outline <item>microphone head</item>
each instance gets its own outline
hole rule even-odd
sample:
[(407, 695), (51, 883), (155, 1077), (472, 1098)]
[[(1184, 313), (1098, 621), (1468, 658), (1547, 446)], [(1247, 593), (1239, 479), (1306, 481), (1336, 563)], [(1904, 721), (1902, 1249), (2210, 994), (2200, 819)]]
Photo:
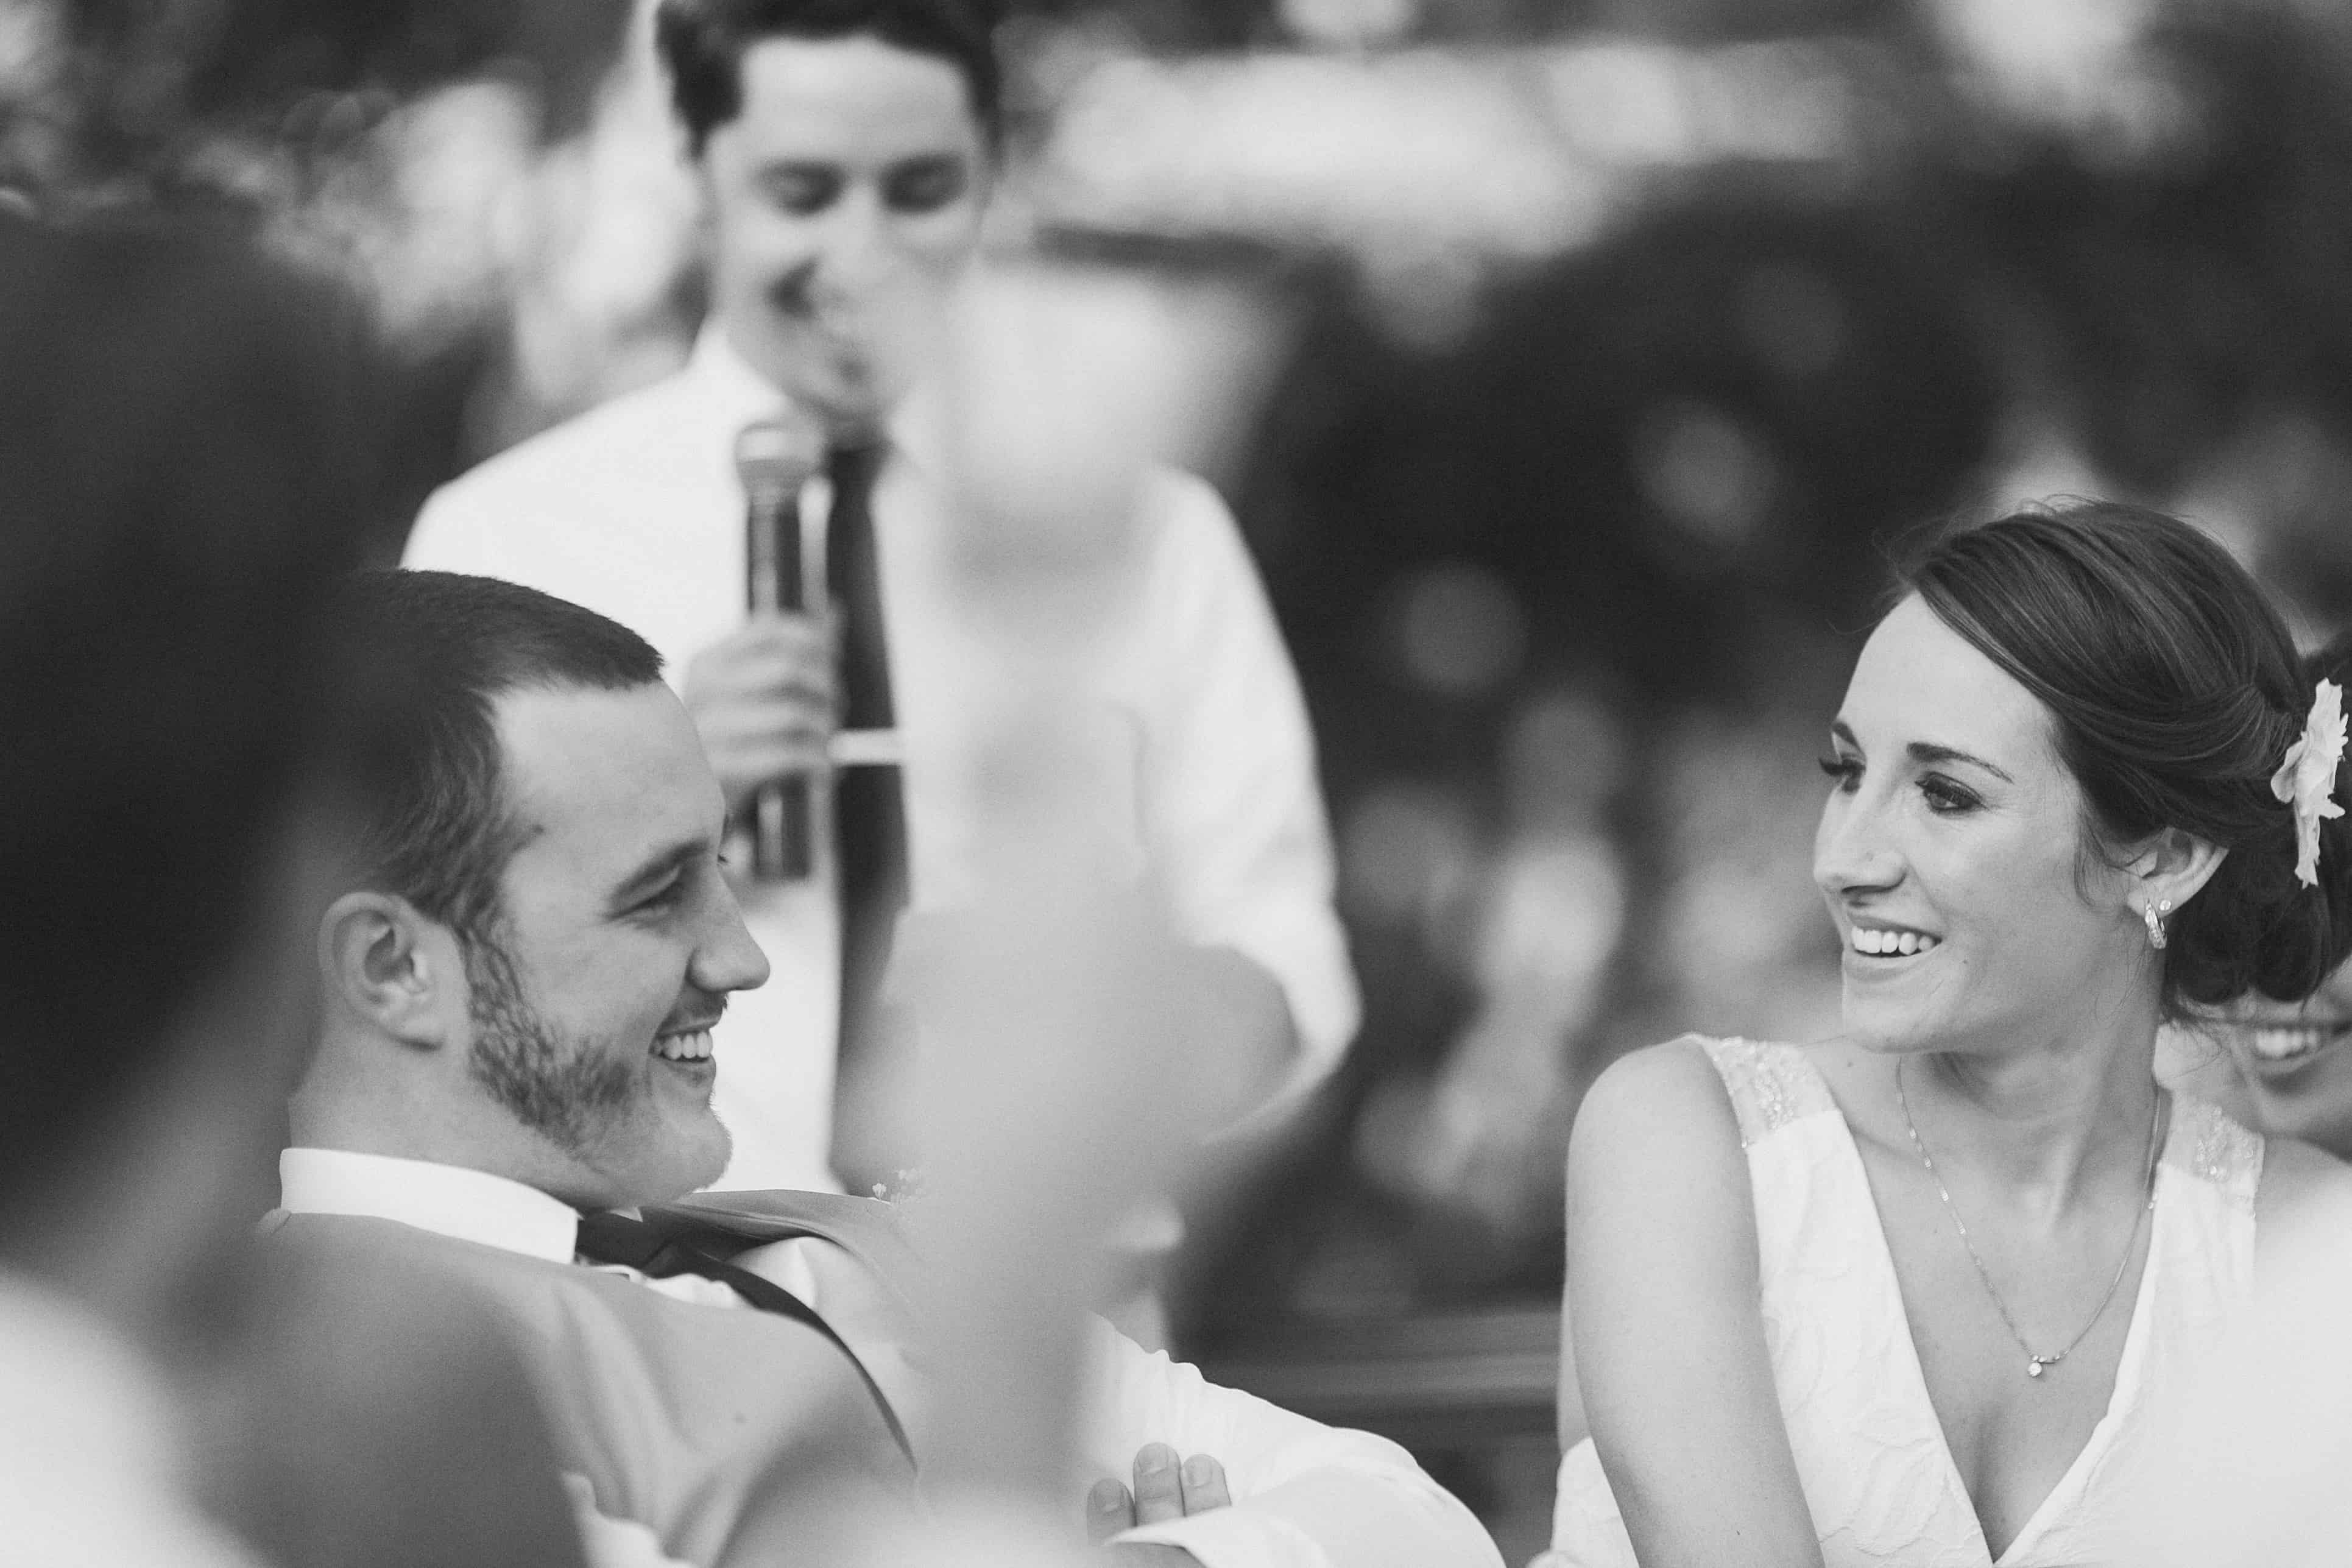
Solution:
[(824, 437), (814, 420), (787, 412), (755, 421), (742, 428), (735, 440), (734, 454), (737, 473), (747, 493), (754, 495), (794, 492), (822, 467), (824, 457)]

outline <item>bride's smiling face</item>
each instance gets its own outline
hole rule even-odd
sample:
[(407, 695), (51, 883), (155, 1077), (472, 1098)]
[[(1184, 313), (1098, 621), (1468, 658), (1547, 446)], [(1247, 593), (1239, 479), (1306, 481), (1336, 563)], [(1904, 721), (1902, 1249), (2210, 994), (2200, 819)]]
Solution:
[(2003, 1053), (2064, 1037), (2076, 1022), (2115, 1006), (2147, 965), (2133, 945), (2145, 940), (2125, 896), (2124, 876), (2082, 852), (2084, 816), (2081, 789), (2056, 752), (2048, 709), (1914, 596), (1898, 604), (1868, 640), (1853, 677), (1823, 763), (1833, 778), (1815, 840), (1814, 875), (1843, 939), (1843, 1015), (1850, 1036), (1871, 1048)]

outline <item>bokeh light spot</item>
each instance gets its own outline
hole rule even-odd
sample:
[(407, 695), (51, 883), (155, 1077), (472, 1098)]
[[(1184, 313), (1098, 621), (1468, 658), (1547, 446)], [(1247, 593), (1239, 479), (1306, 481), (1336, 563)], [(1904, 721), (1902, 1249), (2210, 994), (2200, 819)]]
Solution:
[(1643, 413), (1635, 433), (1633, 447), (1638, 481), (1648, 499), (1673, 528), (1698, 544), (1734, 548), (1750, 541), (1769, 506), (1777, 466), (1760, 434), (1718, 407), (1695, 400), (1676, 399), (1659, 403)]
[(1817, 268), (1798, 263), (1767, 263), (1751, 269), (1736, 289), (1735, 310), (1739, 334), (1752, 351), (1780, 377), (1793, 382), (1813, 379), (1832, 368), (1843, 355), (1848, 342), (1847, 312), (1830, 279)]
[(1363, 797), (1347, 816), (1340, 839), (1341, 880), (1349, 902), (1368, 919), (1392, 925), (1413, 925), (1436, 910), (1451, 906), (1465, 895), (1478, 871), (1478, 845), (1465, 812), (1456, 798), (1424, 785), (1391, 782)]
[(1409, 580), (1402, 595), (1396, 623), (1399, 658), (1415, 684), (1449, 697), (1468, 698), (1489, 692), (1517, 673), (1525, 658), (1527, 637), (1525, 616), (1517, 594), (1494, 571), (1474, 564), (1456, 563), (1430, 569)]

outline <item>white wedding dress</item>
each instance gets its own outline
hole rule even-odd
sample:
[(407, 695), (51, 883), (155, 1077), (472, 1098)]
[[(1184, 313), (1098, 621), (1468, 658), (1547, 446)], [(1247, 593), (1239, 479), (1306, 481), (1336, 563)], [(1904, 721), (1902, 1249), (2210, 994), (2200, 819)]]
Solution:
[[(2114, 1562), (2137, 1475), (2165, 1428), (2151, 1420), (2151, 1392), (2191, 1380), (2252, 1288), (2255, 1199), (2265, 1143), (2207, 1101), (2178, 1098), (2157, 1176), (2153, 1233), (2109, 1406), (2069, 1469), (1995, 1564), (1931, 1405), (1861, 1157), (1825, 1080), (1800, 1048), (1734, 1039), (1703, 1042), (1728, 1089), (1748, 1153), (1757, 1221), (1762, 1311), (1780, 1402), (1826, 1568), (2048, 1568)], [(1636, 1560), (1590, 1438), (1568, 1452), (1559, 1469), (1552, 1548), (1530, 1568), (1635, 1568)]]

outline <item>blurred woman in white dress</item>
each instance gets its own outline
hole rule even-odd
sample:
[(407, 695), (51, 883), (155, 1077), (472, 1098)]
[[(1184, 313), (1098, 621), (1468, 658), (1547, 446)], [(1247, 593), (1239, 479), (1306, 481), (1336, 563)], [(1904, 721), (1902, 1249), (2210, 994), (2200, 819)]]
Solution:
[(1634, 1054), (1603, 1074), (1582, 1107), (1569, 1152), (1568, 1321), (1591, 1438), (1564, 1458), (1549, 1567), (1750, 1568), (2038, 1568), (2111, 1560), (2111, 1524), (2157, 1394), (2187, 1379), (2249, 1294), (2257, 1228), (2271, 1215), (2352, 1189), (2352, 1172), (2302, 1144), (2266, 1142), (2210, 1103), (2160, 1089), (2153, 1067), (2158, 1024), (2258, 993), (2287, 1001), (2309, 994), (2352, 950), (2352, 835), (2333, 819), (2343, 736), (2335, 688), (2314, 689), (2282, 625), (2246, 574), (2208, 538), (2174, 520), (2114, 504), (2077, 503), (1948, 535), (1921, 560), (1864, 649), (1830, 735), (1814, 874), (1843, 945), (1844, 1033), (1815, 1047), (1688, 1037)]
[[(2116, 1561), (2147, 1568), (2341, 1568), (2352, 1546), (2352, 1336), (2346, 1333), (2347, 1306), (2352, 1303), (2352, 1201), (2310, 1207), (2266, 1235), (2255, 1301), (2172, 1412), (2138, 1498), (2125, 1506), (2134, 1529)], [(2230, 1103), (2244, 1121), (2275, 1137), (2299, 1138), (2342, 1158), (2352, 1157), (2352, 962), (2347, 962), (2310, 997), (2299, 1003), (2252, 995), (2221, 1017), (2171, 1033), (2160, 1047), (2160, 1071), (2169, 1057), (2174, 1085)], [(2312, 679), (2352, 686), (2352, 637), (2347, 635), (2305, 662)]]

